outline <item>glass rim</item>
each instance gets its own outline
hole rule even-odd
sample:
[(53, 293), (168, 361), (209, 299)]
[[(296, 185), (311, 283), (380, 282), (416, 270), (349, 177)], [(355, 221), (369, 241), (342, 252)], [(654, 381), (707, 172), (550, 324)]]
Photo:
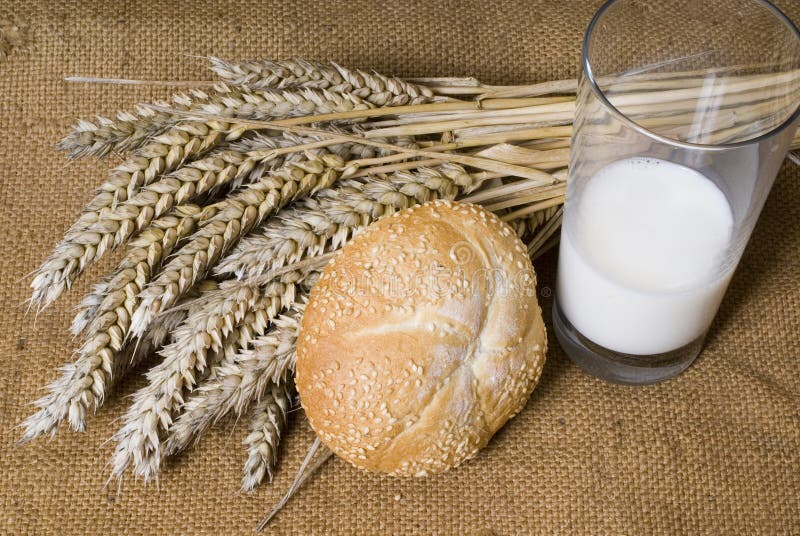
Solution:
[[(719, 151), (753, 145), (772, 137), (789, 127), (800, 117), (800, 101), (796, 106), (795, 110), (784, 122), (770, 130), (756, 137), (746, 140), (732, 143), (710, 144), (702, 144), (681, 141), (661, 135), (641, 125), (622, 112), (610, 102), (605, 93), (599, 86), (591, 66), (589, 44), (590, 38), (603, 15), (613, 5), (622, 0), (606, 0), (593, 17), (585, 33), (581, 50), (583, 75), (596, 97), (605, 105), (608, 110), (624, 124), (638, 132), (659, 142), (687, 149), (711, 151)], [(783, 22), (794, 35), (796, 40), (800, 44), (800, 30), (778, 7), (768, 0), (749, 0), (765, 7), (774, 15), (777, 21)]]

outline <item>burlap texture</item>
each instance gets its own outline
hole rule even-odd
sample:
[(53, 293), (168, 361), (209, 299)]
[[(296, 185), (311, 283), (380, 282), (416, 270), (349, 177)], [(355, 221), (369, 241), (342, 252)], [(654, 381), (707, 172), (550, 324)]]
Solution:
[[(53, 440), (15, 447), (20, 431), (14, 427), (32, 410), (28, 405), (75, 348), (68, 332), (72, 309), (90, 283), (111, 267), (110, 261), (94, 269), (58, 304), (34, 318), (21, 306), (29, 291), (23, 277), (41, 261), (77, 213), (110, 164), (88, 161), (69, 164), (52, 147), (77, 116), (108, 113), (170, 90), (66, 84), (64, 75), (126, 76), (159, 79), (201, 79), (209, 77), (203, 62), (188, 55), (216, 54), (227, 58), (304, 56), (406, 76), (473, 75), (494, 83), (538, 81), (576, 75), (580, 37), (598, 2), (551, 0), (525, 1), (329, 2), (105, 2), (60, 4), (22, 2), (0, 5), (0, 17), (12, 15), (31, 27), (28, 50), (16, 50), (0, 67), (0, 295), (0, 532), (11, 534), (247, 534), (286, 488), (313, 436), (298, 413), (284, 444), (276, 481), (247, 496), (237, 492), (244, 455), (240, 443), (245, 430), (231, 426), (211, 432), (198, 446), (168, 465), (158, 488), (127, 480), (120, 490), (104, 487), (112, 444), (104, 444), (140, 378), (125, 383), (93, 419), (85, 435), (64, 430)], [(781, 172), (700, 359), (682, 376), (660, 385), (636, 388), (611, 385), (584, 375), (552, 342), (543, 379), (523, 413), (509, 423), (477, 458), (457, 470), (432, 478), (401, 480), (363, 474), (339, 460), (327, 464), (268, 529), (276, 534), (349, 533), (369, 534), (690, 533), (800, 533), (800, 287), (796, 276), (800, 261), (800, 171), (788, 162)], [(555, 265), (553, 252), (538, 262), (544, 311), (549, 317)], [(786, 0), (780, 4), (796, 20), (800, 19), (800, 3)]]

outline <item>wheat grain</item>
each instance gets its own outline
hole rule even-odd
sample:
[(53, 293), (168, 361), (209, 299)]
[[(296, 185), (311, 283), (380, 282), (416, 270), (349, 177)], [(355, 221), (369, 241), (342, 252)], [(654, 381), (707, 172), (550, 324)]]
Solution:
[(390, 77), (374, 72), (370, 74), (359, 70), (351, 70), (332, 63), (326, 64), (309, 62), (301, 59), (280, 61), (258, 60), (235, 63), (211, 57), (212, 70), (229, 84), (254, 89), (293, 87), (322, 88), (337, 92), (344, 92), (355, 95), (377, 106), (393, 106), (431, 102), (434, 98), (433, 92), (427, 87), (404, 81), (395, 77)]
[[(214, 423), (229, 413), (241, 416), (249, 404), (260, 397), (270, 383), (281, 384), (286, 382), (295, 360), (295, 347), (299, 322), (305, 303), (304, 294), (282, 314), (274, 319), (268, 330), (250, 343), (250, 348), (239, 348), (234, 352), (228, 353), (213, 367), (212, 378), (198, 387), (180, 408), (180, 414), (171, 427), (165, 445), (166, 455), (172, 455), (185, 449), (193, 438), (197, 439)], [(307, 273), (303, 279), (314, 277), (314, 273)], [(267, 288), (267, 293), (274, 292)]]
[(167, 265), (159, 276), (146, 287), (142, 294), (142, 301), (132, 318), (132, 331), (136, 336), (144, 331), (152, 318), (160, 311), (169, 307), (196, 282), (204, 277), (210, 268), (244, 235), (266, 218), (296, 199), (331, 185), (339, 176), (337, 169), (343, 167), (344, 161), (339, 155), (328, 154), (321, 156), (307, 154), (308, 159), (302, 162), (293, 162), (218, 204), (218, 213), (200, 228)]
[(328, 247), (338, 248), (351, 237), (354, 231), (384, 216), (416, 204), (439, 198), (452, 199), (475, 188), (479, 182), (475, 176), (468, 173), (460, 166), (447, 164), (435, 169), (422, 169), (415, 172), (399, 172), (389, 176), (366, 177), (360, 180), (347, 180), (334, 187), (319, 192), (315, 197), (302, 200), (297, 206), (281, 212), (278, 216), (267, 221), (259, 232), (241, 241), (231, 253), (216, 266), (215, 273), (246, 278), (254, 277), (279, 267), (319, 253)]
[(277, 449), (283, 432), (287, 423), (288, 412), (291, 407), (294, 394), (293, 387), (273, 385), (264, 395), (261, 400), (253, 404), (249, 413), (249, 433), (243, 442), (248, 454), (243, 470), (242, 491), (252, 491), (266, 478), (272, 482), (272, 471), (277, 462), (278, 456)]

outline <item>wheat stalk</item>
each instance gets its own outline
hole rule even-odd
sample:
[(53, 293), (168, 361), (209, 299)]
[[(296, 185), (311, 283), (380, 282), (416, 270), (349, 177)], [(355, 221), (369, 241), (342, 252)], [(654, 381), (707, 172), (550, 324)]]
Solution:
[(343, 167), (344, 161), (339, 155), (328, 154), (320, 156), (308, 154), (308, 160), (301, 162), (293, 162), (218, 204), (218, 214), (212, 218), (194, 234), (190, 240), (167, 265), (159, 276), (146, 287), (142, 294), (142, 301), (132, 318), (132, 332), (137, 336), (144, 331), (151, 320), (159, 312), (168, 308), (196, 282), (204, 277), (210, 268), (235, 244), (237, 240), (266, 218), (296, 199), (331, 185), (340, 175), (336, 169)]
[(227, 258), (221, 260), (214, 271), (219, 275), (233, 275), (246, 279), (298, 261), (303, 257), (318, 254), (331, 244), (336, 249), (352, 236), (354, 231), (384, 216), (416, 204), (439, 198), (452, 199), (477, 187), (480, 181), (459, 166), (447, 164), (435, 169), (422, 169), (415, 172), (401, 172), (388, 176), (366, 177), (360, 181), (347, 180), (334, 187), (319, 192), (315, 197), (302, 200), (297, 206), (281, 212), (280, 216), (267, 221), (259, 232), (242, 240)]
[(35, 271), (31, 286), (33, 291), (30, 303), (45, 307), (63, 293), (86, 267), (113, 245), (113, 234), (122, 230), (110, 224), (100, 241), (95, 232), (87, 231), (102, 215), (130, 197), (140, 188), (155, 181), (161, 174), (176, 168), (184, 159), (206, 151), (218, 143), (222, 131), (210, 129), (209, 125), (219, 125), (212, 121), (207, 123), (188, 122), (175, 127), (143, 148), (112, 172), (110, 177), (100, 188), (99, 192), (85, 208), (83, 213), (67, 232), (65, 237), (57, 246), (45, 262)]
[(427, 87), (380, 74), (348, 69), (335, 64), (312, 63), (301, 59), (280, 61), (256, 60), (239, 63), (234, 63), (211, 57), (211, 68), (221, 78), (230, 84), (255, 89), (282, 87), (308, 87), (329, 89), (335, 91), (352, 93), (379, 107), (426, 103), (434, 99), (434, 93)]
[[(84, 309), (73, 322), (73, 330), (78, 322), (88, 324), (88, 333), (85, 341), (77, 351), (77, 356), (74, 362), (62, 368), (62, 377), (49, 385), (49, 394), (35, 403), (41, 409), (25, 423), (27, 440), (44, 433), (54, 434), (62, 420), (68, 417), (73, 430), (84, 431), (86, 414), (102, 405), (107, 391), (118, 373), (123, 373), (133, 361), (130, 355), (121, 352), (130, 327), (131, 314), (139, 300), (138, 295), (150, 274), (160, 266), (162, 259), (172, 251), (181, 238), (187, 236), (195, 226), (202, 211), (200, 206), (188, 205), (177, 210), (175, 214), (155, 222), (154, 226), (139, 238), (113, 274), (83, 301), (96, 305), (90, 316)], [(152, 342), (160, 347), (165, 336), (157, 330)], [(139, 341), (141, 349), (138, 356), (152, 349), (146, 341)], [(162, 324), (158, 321), (152, 328)], [(170, 323), (170, 331), (174, 326)]]
[[(473, 167), (490, 172), (500, 173), (504, 176), (514, 176), (527, 178), (540, 181), (544, 184), (550, 184), (551, 177), (545, 172), (527, 167), (506, 163), (488, 158), (476, 157), (459, 153), (444, 152), (405, 147), (371, 139), (369, 131), (366, 135), (336, 132), (306, 127), (298, 126), (290, 120), (280, 121), (273, 121), (246, 119), (237, 119), (237, 123), (241, 128), (270, 129), (277, 131), (319, 136), (334, 141), (366, 145), (395, 152), (404, 153), (409, 157), (424, 157), (444, 162), (451, 162)], [(184, 112), (177, 110), (163, 109), (187, 117), (201, 118), (210, 121), (217, 120), (224, 120), (225, 116), (207, 112)], [(314, 116), (302, 118), (306, 120), (313, 120)], [(461, 144), (457, 144), (452, 148), (459, 148)], [(333, 117), (326, 117), (326, 120), (333, 120)], [(405, 133), (398, 135), (405, 138)]]
[(329, 459), (333, 456), (333, 451), (324, 446), (317, 436), (313, 442), (300, 466), (296, 475), (292, 483), (279, 502), (275, 504), (269, 513), (260, 521), (255, 530), (257, 532), (261, 532), (268, 524), (282, 509), (294, 495), (301, 486)]
[[(117, 444), (111, 463), (113, 477), (121, 478), (125, 471), (132, 466), (136, 474), (148, 480), (156, 476), (165, 453), (162, 442), (187, 392), (195, 387), (200, 376), (206, 372), (210, 361), (222, 353), (245, 347), (252, 337), (263, 334), (269, 324), (283, 308), (290, 307), (296, 300), (297, 285), (305, 278), (307, 271), (293, 270), (283, 274), (263, 287), (235, 281), (221, 283), (218, 290), (206, 293), (195, 301), (185, 322), (173, 332), (174, 342), (161, 350), (163, 361), (147, 373), (149, 384), (134, 395), (134, 401), (123, 419), (124, 425), (114, 436)], [(231, 339), (226, 339), (234, 332), (238, 334)]]
[[(272, 168), (293, 156), (269, 158), (263, 156), (247, 161), (243, 153), (252, 153), (296, 143), (296, 137), (285, 135), (283, 141), (258, 134), (241, 139), (207, 157), (188, 163), (160, 181), (147, 186), (121, 205), (118, 211), (105, 213), (99, 217), (99, 221), (84, 231), (95, 233), (85, 241), (95, 241), (109, 233), (104, 233), (108, 228), (116, 230), (113, 237), (104, 239), (117, 247), (148, 225), (158, 228), (170, 227), (169, 221), (162, 223), (152, 223), (153, 218), (161, 216), (166, 209), (175, 205), (185, 205), (188, 201), (204, 197), (204, 201), (221, 193), (224, 187), (235, 188), (259, 178)], [(95, 286), (94, 291), (85, 297), (78, 307), (79, 311), (72, 324), (71, 331), (76, 335), (83, 331), (91, 320), (104, 295), (108, 292), (105, 281)], [(148, 235), (134, 247), (148, 247), (152, 238), (161, 239)], [(206, 207), (204, 217), (209, 218), (215, 214), (213, 207)], [(185, 209), (178, 206), (172, 211), (191, 210), (191, 206)], [(128, 222), (121, 217), (127, 215)]]
[[(187, 121), (175, 126), (138, 151), (136, 155), (117, 168), (66, 235), (46, 261), (34, 272), (32, 304), (44, 306), (56, 299), (86, 267), (123, 240), (137, 229), (136, 218), (142, 213), (148, 216), (150, 208), (160, 200), (158, 191), (151, 191), (125, 205), (124, 210), (114, 210), (117, 204), (133, 197), (138, 189), (152, 183), (161, 175), (174, 170), (187, 159), (197, 156), (217, 145), (230, 125), (223, 120)], [(368, 107), (358, 97), (308, 89), (295, 92), (267, 90), (254, 93), (228, 90), (221, 94), (217, 100), (197, 105), (202, 112), (214, 114), (225, 119), (244, 117), (252, 119), (273, 119), (320, 113), (341, 112)], [(226, 139), (235, 139), (251, 128), (241, 125), (227, 133)]]
[[(54, 436), (62, 422), (68, 419), (75, 431), (84, 431), (86, 411), (96, 410), (102, 403), (109, 388), (129, 371), (141, 363), (166, 342), (171, 333), (183, 322), (186, 316), (186, 310), (175, 309), (159, 317), (135, 345), (128, 345), (111, 359), (98, 364), (97, 360), (107, 357), (107, 352), (92, 354), (94, 359), (83, 357), (89, 353), (88, 345), (81, 349), (87, 351), (74, 362), (61, 366), (62, 375), (48, 386), (48, 394), (33, 403), (40, 409), (19, 424), (24, 430), (19, 443), (24, 443), (43, 435)], [(100, 379), (103, 383), (100, 390)]]
[[(197, 439), (214, 423), (227, 414), (232, 412), (238, 416), (242, 415), (249, 404), (260, 397), (270, 383), (277, 384), (285, 383), (295, 361), (295, 347), (300, 318), (304, 308), (305, 293), (282, 314), (274, 318), (268, 330), (250, 342), (250, 346), (227, 354), (213, 367), (212, 378), (198, 387), (180, 408), (180, 414), (171, 427), (164, 448), (166, 455), (172, 455), (185, 449), (193, 438)], [(315, 277), (315, 273), (309, 272), (304, 275), (304, 280)]]
[(272, 482), (272, 471), (277, 462), (278, 456), (277, 449), (283, 432), (286, 426), (288, 413), (292, 405), (292, 399), (294, 395), (294, 389), (288, 386), (273, 385), (265, 393), (262, 399), (253, 404), (249, 413), (249, 428), (250, 432), (243, 442), (248, 454), (244, 467), (242, 486), (242, 491), (252, 491), (266, 478)]
[[(120, 153), (140, 148), (152, 138), (160, 135), (180, 122), (180, 118), (173, 115), (155, 111), (150, 105), (140, 104), (132, 111), (119, 111), (115, 119), (99, 116), (91, 120), (79, 120), (69, 133), (60, 140), (56, 146), (60, 150), (65, 151), (69, 159), (74, 159), (90, 156), (101, 158), (109, 154)], [(171, 105), (179, 109), (188, 110), (198, 103), (211, 101), (209, 94), (201, 90), (194, 90), (187, 94), (178, 94), (173, 97)], [(170, 104), (158, 101), (151, 104), (160, 105)]]
[(161, 190), (163, 195), (171, 196), (170, 203), (177, 205), (191, 201), (197, 196), (224, 188), (235, 189), (247, 182), (253, 182), (261, 178), (265, 173), (281, 166), (284, 162), (284, 157), (295, 153), (287, 151), (278, 152), (277, 148), (286, 150), (317, 140), (286, 134), (278, 138), (260, 135), (241, 143), (235, 144), (228, 149), (190, 163), (178, 169), (165, 178), (173, 181)]
[(558, 210), (558, 206), (554, 206), (537, 211), (528, 216), (508, 221), (519, 237), (525, 241), (533, 238), (545, 222), (549, 221)]

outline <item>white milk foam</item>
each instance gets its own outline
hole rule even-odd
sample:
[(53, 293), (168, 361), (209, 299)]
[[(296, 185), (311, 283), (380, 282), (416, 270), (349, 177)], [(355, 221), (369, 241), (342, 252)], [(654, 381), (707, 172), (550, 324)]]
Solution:
[(730, 207), (723, 193), (705, 176), (685, 166), (651, 158), (632, 158), (615, 162), (603, 168), (588, 181), (577, 202), (567, 209), (573, 211), (562, 230), (557, 287), (559, 306), (575, 328), (596, 344), (618, 352), (641, 355), (658, 354), (679, 348), (702, 336), (712, 321), (732, 274), (732, 267), (720, 273), (721, 264), (732, 237), (733, 219)]

